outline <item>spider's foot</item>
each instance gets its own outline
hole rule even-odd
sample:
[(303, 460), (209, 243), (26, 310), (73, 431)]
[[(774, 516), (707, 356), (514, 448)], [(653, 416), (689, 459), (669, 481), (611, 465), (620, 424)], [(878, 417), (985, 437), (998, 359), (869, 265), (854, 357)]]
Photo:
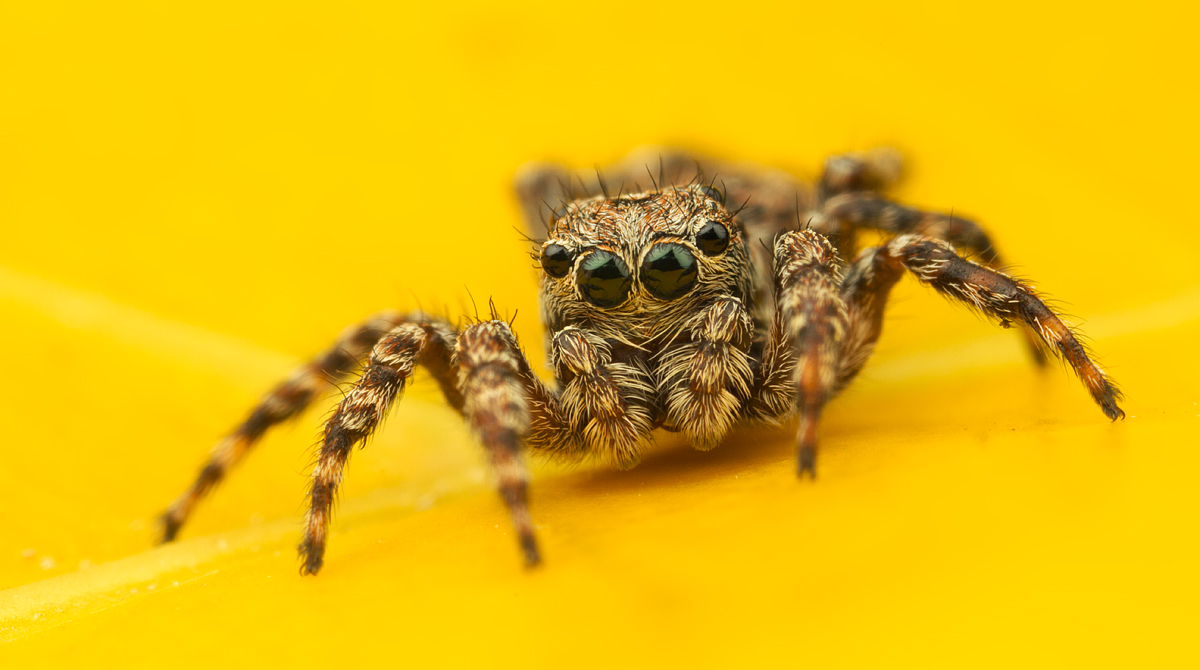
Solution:
[(178, 516), (173, 510), (168, 510), (161, 515), (158, 520), (158, 526), (160, 530), (160, 535), (158, 543), (162, 544), (173, 541), (176, 537), (183, 523), (183, 519)]
[(534, 535), (530, 532), (520, 534), (520, 545), (524, 556), (525, 566), (530, 569), (537, 566), (541, 563), (540, 553)]
[(1089, 389), (1095, 402), (1100, 406), (1104, 414), (1112, 421), (1125, 418), (1125, 412), (1119, 407), (1118, 402), (1122, 400), (1124, 396), (1120, 389), (1097, 368), (1093, 365), (1090, 369), (1086, 369), (1079, 374), (1081, 378)]
[(299, 554), (303, 562), (300, 571), (300, 575), (316, 575), (323, 565), (323, 561), (324, 545), (315, 543), (307, 537), (298, 547)]
[(815, 470), (816, 454), (816, 450), (814, 445), (801, 445), (799, 451), (797, 461), (797, 473), (799, 477), (803, 478), (806, 474), (815, 480), (816, 474)]
[(1115, 421), (1119, 419), (1125, 419), (1125, 413), (1116, 403), (1116, 398), (1110, 396), (1104, 399), (1101, 403), (1101, 407), (1103, 412), (1110, 420)]

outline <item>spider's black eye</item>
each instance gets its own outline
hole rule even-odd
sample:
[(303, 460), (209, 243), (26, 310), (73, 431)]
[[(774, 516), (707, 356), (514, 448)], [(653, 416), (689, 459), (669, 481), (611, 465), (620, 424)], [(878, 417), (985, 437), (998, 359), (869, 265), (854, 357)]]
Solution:
[(715, 221), (710, 221), (696, 234), (696, 245), (706, 256), (715, 256), (724, 252), (729, 245), (729, 231), (724, 225)]
[(700, 185), (700, 191), (710, 198), (715, 200), (723, 206), (725, 203), (725, 195), (723, 191), (713, 185)]
[(600, 307), (613, 307), (623, 302), (628, 295), (631, 285), (630, 273), (624, 262), (613, 253), (602, 250), (596, 250), (583, 258), (576, 276), (580, 291), (589, 302)]
[(646, 254), (640, 268), (640, 275), (642, 283), (651, 294), (663, 300), (672, 300), (686, 294), (695, 284), (698, 272), (696, 261), (690, 250), (682, 245), (673, 243), (661, 243), (653, 246)]
[(549, 244), (542, 250), (541, 259), (541, 266), (545, 271), (549, 275), (556, 278), (562, 278), (569, 272), (573, 263), (573, 254), (563, 246), (556, 244)]

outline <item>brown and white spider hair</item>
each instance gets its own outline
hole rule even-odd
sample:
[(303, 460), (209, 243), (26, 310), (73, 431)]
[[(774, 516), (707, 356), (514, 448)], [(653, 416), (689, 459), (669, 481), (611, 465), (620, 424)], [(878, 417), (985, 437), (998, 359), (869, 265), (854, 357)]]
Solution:
[[(529, 231), (545, 226), (545, 239), (535, 241), (547, 347), (555, 379), (548, 385), (533, 372), (508, 322), (493, 317), (461, 328), (429, 315), (383, 312), (345, 331), (334, 344), (266, 395), (245, 421), (219, 442), (197, 479), (163, 514), (163, 541), (172, 540), (197, 503), (270, 427), (295, 415), (365, 361), (360, 375), (327, 422), (313, 471), (301, 550), (303, 573), (314, 574), (323, 564), (331, 507), (351, 449), (375, 431), (420, 364), (429, 372), (489, 455), (527, 565), (541, 561), (527, 501), (526, 449), (568, 459), (596, 457), (623, 469), (637, 465), (658, 428), (682, 433), (696, 449), (713, 449), (739, 421), (778, 423), (797, 417), (797, 472), (815, 476), (819, 416), (826, 402), (851, 381), (867, 361), (879, 337), (888, 293), (904, 273), (1008, 327), (1019, 326), (1037, 363), (1044, 364), (1046, 352), (1067, 362), (1109, 419), (1122, 418), (1118, 389), (1092, 359), (1076, 332), (1028, 285), (1008, 275), (988, 233), (968, 219), (905, 207), (882, 194), (900, 175), (900, 157), (890, 149), (832, 157), (815, 187), (779, 171), (715, 161), (679, 152), (654, 150), (635, 154), (606, 173), (584, 176), (550, 164), (527, 167), (516, 182)], [(879, 230), (889, 237), (880, 245), (860, 247), (857, 232)], [(618, 195), (609, 196), (608, 183), (620, 185)]]

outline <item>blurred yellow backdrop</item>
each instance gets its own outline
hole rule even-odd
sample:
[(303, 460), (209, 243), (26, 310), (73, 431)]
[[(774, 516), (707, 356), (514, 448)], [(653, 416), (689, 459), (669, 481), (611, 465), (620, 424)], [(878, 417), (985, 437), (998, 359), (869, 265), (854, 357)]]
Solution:
[[(1200, 323), (1194, 190), (1197, 165), (1195, 11), (1166, 5), (877, 3), (505, 4), (0, 2), (0, 343), (8, 353), (0, 396), (0, 523), (0, 662), (77, 667), (103, 658), (130, 667), (278, 664), (713, 665), (1066, 665), (1195, 661), (1199, 402), (1195, 349)], [(678, 144), (813, 175), (825, 154), (889, 143), (906, 151), (909, 173), (896, 195), (912, 203), (971, 215), (989, 224), (1006, 255), (1077, 318), (1128, 397), (1126, 422), (1110, 425), (1067, 373), (1031, 369), (1014, 337), (906, 282), (898, 291), (875, 362), (827, 412), (819, 481), (795, 481), (789, 432), (743, 431), (713, 453), (697, 453), (671, 440), (633, 472), (538, 466), (532, 500), (547, 563), (525, 572), (476, 448), (427, 383), (417, 383), (378, 438), (353, 457), (324, 572), (302, 580), (294, 556), (308, 460), (325, 407), (272, 435), (202, 508), (176, 545), (152, 549), (153, 517), (188, 482), (211, 445), (269, 386), (349, 323), (383, 307), (461, 309), (468, 291), (521, 314), (516, 330), (540, 362), (535, 285), (508, 182), (522, 161), (555, 158), (579, 167), (608, 162), (644, 143)]]

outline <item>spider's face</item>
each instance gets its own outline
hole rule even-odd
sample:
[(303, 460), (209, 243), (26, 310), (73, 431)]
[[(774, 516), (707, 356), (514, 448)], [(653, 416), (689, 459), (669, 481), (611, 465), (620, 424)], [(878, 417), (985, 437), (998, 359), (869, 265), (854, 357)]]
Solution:
[(749, 281), (749, 262), (741, 230), (724, 208), (720, 191), (709, 186), (697, 185), (653, 193), (578, 201), (568, 206), (565, 214), (553, 223), (549, 238), (540, 248), (543, 306), (551, 329), (574, 324), (615, 335), (618, 339), (636, 341), (681, 324), (706, 302), (728, 294), (744, 299)]

